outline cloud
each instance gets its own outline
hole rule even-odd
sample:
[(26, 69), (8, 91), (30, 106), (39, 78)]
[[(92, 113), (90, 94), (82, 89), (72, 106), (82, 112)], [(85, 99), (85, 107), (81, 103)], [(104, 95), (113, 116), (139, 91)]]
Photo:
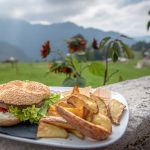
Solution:
[(148, 12), (150, 4), (150, 0), (91, 0), (54, 0), (28, 0), (24, 1), (16, 0), (0, 0), (0, 8), (1, 12), (0, 14), (0, 18), (16, 18), (28, 21), (32, 23), (45, 23), (49, 24), (58, 22), (71, 21), (77, 24), (81, 25), (85, 27), (93, 27), (109, 31), (116, 31), (132, 36), (145, 35), (149, 35), (146, 31), (146, 24), (148, 20)]

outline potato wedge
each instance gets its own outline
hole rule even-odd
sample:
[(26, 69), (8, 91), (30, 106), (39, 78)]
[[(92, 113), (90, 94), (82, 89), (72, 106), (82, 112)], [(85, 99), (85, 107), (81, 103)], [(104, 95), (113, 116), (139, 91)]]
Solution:
[(67, 103), (67, 98), (68, 97), (64, 98), (58, 101), (54, 104), (49, 107), (48, 112), (48, 116), (60, 116), (58, 113), (56, 109), (56, 105), (59, 105), (65, 107), (70, 107), (68, 108), (73, 107), (75, 106), (72, 105)]
[(111, 121), (108, 116), (106, 116), (102, 114), (98, 113), (98, 114), (93, 115), (92, 121), (91, 122), (97, 125), (99, 125), (103, 127), (109, 131), (111, 134), (112, 132), (112, 125)]
[(89, 96), (94, 100), (95, 100), (98, 106), (99, 111), (97, 112), (101, 114), (102, 114), (106, 116), (108, 116), (108, 109), (104, 101), (105, 100), (103, 100), (99, 97), (92, 94)]
[(84, 107), (86, 105), (84, 101), (73, 95), (71, 96), (67, 99), (67, 103), (73, 105), (75, 107), (82, 107), (80, 106)]
[(108, 130), (103, 127), (99, 125), (96, 125), (81, 118), (70, 112), (61, 106), (57, 106), (57, 110), (62, 117), (66, 119), (68, 123), (72, 125), (75, 129), (79, 131), (84, 135), (96, 140), (101, 140), (105, 139), (112, 133), (108, 131)]
[(74, 86), (71, 94), (79, 94), (80, 93), (79, 90), (78, 85), (76, 83)]
[(96, 102), (92, 99), (84, 95), (80, 94), (74, 94), (68, 98), (67, 101), (68, 103), (74, 105), (75, 107), (82, 106), (86, 107), (86, 108), (94, 113), (97, 113), (98, 111), (98, 107)]
[(46, 115), (51, 116), (60, 116), (56, 109), (56, 106), (55, 105), (51, 105), (49, 109), (48, 110), (48, 114)]
[(99, 88), (97, 88), (93, 93), (93, 95), (97, 96), (104, 100), (105, 103), (108, 107), (109, 102), (111, 98), (111, 91), (107, 89)]
[(89, 97), (90, 97), (91, 87), (92, 86), (90, 86), (83, 88), (79, 89), (80, 93), (80, 94), (85, 95)]
[(87, 105), (87, 108), (90, 108), (88, 109), (94, 113), (97, 113), (98, 111), (98, 107), (96, 102), (94, 101), (96, 100), (91, 99), (91, 98), (81, 94), (75, 94), (77, 95), (73, 95), (76, 97), (82, 100), (83, 100), (86, 105), (85, 108)]
[(84, 139), (84, 135), (82, 134), (80, 134), (82, 133), (77, 130), (73, 129), (68, 129), (68, 131), (81, 139)]
[(94, 119), (93, 118), (94, 113), (92, 111), (88, 111), (87, 115), (82, 119), (84, 119), (90, 122)]
[(64, 128), (65, 129), (73, 129), (75, 128), (71, 126), (64, 118), (55, 116), (47, 116), (43, 118), (40, 120), (40, 121), (50, 124), (60, 127)]
[(68, 97), (65, 97), (54, 103), (53, 105), (60, 105), (65, 107), (69, 107), (73, 105), (68, 104), (67, 101), (67, 99), (71, 96), (66, 96)]
[(109, 106), (110, 117), (113, 123), (117, 125), (121, 124), (120, 123), (121, 115), (122, 117), (125, 107), (125, 105), (118, 101), (114, 99), (110, 101)]
[(60, 117), (51, 116), (47, 116), (43, 118), (39, 121), (49, 124), (56, 125), (57, 126), (65, 129), (71, 133), (72, 133), (76, 136), (82, 139), (84, 138), (83, 134), (82, 134), (69, 124), (64, 118)]
[(67, 138), (68, 136), (68, 134), (66, 130), (60, 127), (58, 127), (54, 125), (48, 124), (41, 121), (40, 120), (37, 133), (37, 137), (48, 138)]
[(60, 105), (61, 106), (70, 108), (71, 107), (75, 107), (71, 104), (67, 103), (67, 101), (61, 101), (56, 104), (54, 105)]
[[(79, 88), (79, 93), (83, 95), (85, 95), (89, 97), (90, 97), (91, 87), (90, 85), (89, 87), (81, 88)], [(66, 97), (70, 96), (72, 93), (71, 89), (70, 91), (66, 91), (61, 94), (65, 97)]]
[(84, 107), (82, 106), (78, 106), (80, 107), (73, 108), (69, 107), (71, 108), (67, 107), (66, 108), (67, 110), (82, 118), (83, 118), (84, 114)]

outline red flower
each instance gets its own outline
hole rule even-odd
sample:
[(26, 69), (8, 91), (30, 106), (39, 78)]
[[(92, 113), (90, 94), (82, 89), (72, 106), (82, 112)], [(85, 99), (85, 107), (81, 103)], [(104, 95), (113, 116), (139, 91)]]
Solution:
[(92, 47), (96, 50), (100, 49), (99, 48), (97, 44), (97, 40), (94, 38), (92, 43)]
[(50, 46), (50, 42), (49, 41), (45, 42), (42, 46), (41, 50), (41, 54), (42, 58), (46, 58), (49, 54), (51, 49)]
[(77, 35), (71, 38), (67, 41), (69, 52), (71, 52), (71, 53), (85, 50), (86, 45), (87, 43), (83, 36), (81, 35)]

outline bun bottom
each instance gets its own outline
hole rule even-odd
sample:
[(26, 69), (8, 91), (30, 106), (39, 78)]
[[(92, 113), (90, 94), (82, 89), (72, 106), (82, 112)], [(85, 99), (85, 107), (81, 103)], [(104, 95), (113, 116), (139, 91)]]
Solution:
[(0, 113), (0, 126), (12, 126), (18, 124), (20, 122), (18, 118), (17, 118), (12, 114), (8, 112), (5, 113), (1, 112)]

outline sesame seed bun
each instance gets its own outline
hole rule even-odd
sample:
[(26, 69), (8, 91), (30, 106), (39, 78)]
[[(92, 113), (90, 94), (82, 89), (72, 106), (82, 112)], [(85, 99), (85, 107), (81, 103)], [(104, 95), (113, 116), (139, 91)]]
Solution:
[(40, 83), (33, 81), (29, 82), (25, 82), (17, 80), (16, 81), (12, 81), (7, 83), (0, 86), (0, 101), (6, 104), (11, 105), (21, 106), (22, 105), (26, 105), (28, 106), (33, 104), (37, 104), (50, 96), (50, 91), (49, 87), (41, 83)]

